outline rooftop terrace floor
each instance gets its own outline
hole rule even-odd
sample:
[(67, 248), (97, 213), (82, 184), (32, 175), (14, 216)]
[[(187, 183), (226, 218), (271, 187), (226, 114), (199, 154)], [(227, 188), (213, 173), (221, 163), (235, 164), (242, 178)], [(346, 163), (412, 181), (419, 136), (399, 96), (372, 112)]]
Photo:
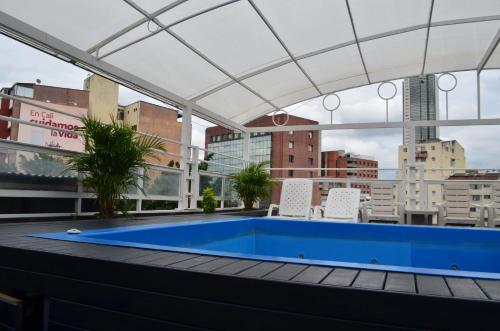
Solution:
[(497, 313), (500, 308), (500, 281), (436, 276), (272, 262), (80, 243), (28, 237), (33, 234), (65, 231), (70, 228), (90, 229), (193, 220), (235, 218), (234, 214), (217, 214), (212, 216), (202, 215), (154, 216), (107, 220), (79, 220), (13, 223), (0, 224), (0, 291), (25, 301), (25, 324), (28, 328), (43, 324), (50, 330), (107, 330), (204, 329), (236, 330), (299, 329), (330, 329), (336, 327), (343, 330), (374, 329), (491, 329), (498, 324)]

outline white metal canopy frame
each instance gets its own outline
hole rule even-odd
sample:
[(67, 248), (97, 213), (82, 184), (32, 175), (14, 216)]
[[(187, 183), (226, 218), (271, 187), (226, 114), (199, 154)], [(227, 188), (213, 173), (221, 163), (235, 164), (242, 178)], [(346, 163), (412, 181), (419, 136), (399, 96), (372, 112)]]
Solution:
[(182, 108), (190, 108), (196, 116), (243, 131), (247, 131), (243, 124), (262, 115), (308, 99), (363, 85), (423, 74), (468, 70), (478, 70), (500, 68), (500, 0), (380, 0), (374, 1), (352, 0), (133, 0), (113, 1), (89, 0), (20, 0), (12, 1), (2, 0), (0, 8), (0, 32), (154, 97)]

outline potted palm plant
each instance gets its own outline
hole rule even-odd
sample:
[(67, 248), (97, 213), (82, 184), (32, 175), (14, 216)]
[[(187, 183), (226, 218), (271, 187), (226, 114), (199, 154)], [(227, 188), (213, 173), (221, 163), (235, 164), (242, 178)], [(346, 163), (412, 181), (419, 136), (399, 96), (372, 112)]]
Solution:
[(269, 197), (273, 180), (271, 174), (264, 168), (270, 162), (263, 162), (259, 163), (254, 163), (247, 166), (238, 173), (232, 175), (231, 178), (233, 182), (233, 187), (239, 199), (243, 201), (245, 210), (250, 210), (255, 202)]
[(138, 186), (138, 178), (146, 179), (146, 175), (138, 173), (137, 169), (142, 168), (146, 170), (148, 167), (146, 159), (151, 158), (158, 159), (154, 152), (158, 150), (165, 151), (160, 137), (139, 135), (130, 125), (118, 123), (114, 120), (109, 124), (102, 123), (94, 117), (89, 116), (82, 119), (83, 127), (79, 129), (83, 136), (86, 153), (70, 155), (68, 159), (68, 169), (76, 171), (84, 175), (84, 183), (95, 191), (100, 213), (103, 217), (114, 217), (117, 202), (122, 200), (130, 187), (142, 188)]

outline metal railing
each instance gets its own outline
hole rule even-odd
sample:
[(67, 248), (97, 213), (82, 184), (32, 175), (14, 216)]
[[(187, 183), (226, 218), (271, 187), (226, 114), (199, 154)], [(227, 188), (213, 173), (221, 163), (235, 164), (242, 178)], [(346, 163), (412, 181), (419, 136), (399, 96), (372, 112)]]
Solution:
[[(89, 201), (95, 200), (95, 194), (84, 185), (83, 175), (65, 170), (64, 158), (68, 155), (80, 152), (4, 139), (0, 139), (0, 193), (0, 201), (4, 206), (0, 209), (7, 210), (7, 204), (13, 204), (13, 200), (29, 199), (36, 205), (35, 200), (45, 199), (48, 203), (53, 199), (73, 200), (72, 207), (60, 212), (28, 211), (0, 212), (0, 218), (87, 215), (95, 214), (95, 210), (89, 211)], [(184, 160), (185, 167), (170, 167), (160, 164), (148, 164), (148, 179), (144, 183), (140, 178), (138, 184), (139, 188), (129, 190), (124, 196), (134, 204), (127, 206), (130, 213), (149, 213), (180, 212), (186, 210), (196, 210), (201, 193), (199, 188), (200, 182), (202, 186), (209, 179), (217, 178), (220, 182), (220, 191), (216, 197), (220, 202), (220, 210), (239, 208), (239, 202), (235, 203), (228, 187), (228, 175), (206, 170), (199, 171), (200, 163), (217, 164), (211, 161), (199, 159), (199, 150), (206, 150), (189, 144), (187, 156), (166, 151), (155, 151), (155, 153), (176, 157), (182, 165)], [(80, 132), (37, 123), (6, 116), (0, 116), (0, 121), (4, 121), (59, 132), (81, 135)], [(81, 120), (80, 116), (49, 107), (18, 97), (0, 94), (0, 96)], [(184, 146), (182, 142), (160, 136), (163, 141)], [(187, 208), (183, 208), (185, 199), (190, 200)], [(223, 164), (218, 166), (226, 166), (236, 170), (240, 168)], [(151, 136), (149, 133), (137, 132), (142, 135)], [(137, 169), (138, 173), (144, 173), (144, 169)]]

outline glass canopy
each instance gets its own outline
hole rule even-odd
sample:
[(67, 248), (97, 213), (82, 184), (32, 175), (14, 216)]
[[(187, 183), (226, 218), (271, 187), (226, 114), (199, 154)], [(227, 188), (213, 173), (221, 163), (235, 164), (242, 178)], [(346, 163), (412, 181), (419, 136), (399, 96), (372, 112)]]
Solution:
[(39, 48), (65, 56), (75, 62), (181, 106), (191, 106), (196, 113), (211, 119), (217, 118), (239, 125), (270, 112), (313, 97), (372, 83), (423, 74), (452, 71), (500, 68), (500, 0), (380, 0), (374, 1), (352, 0), (250, 0), (246, 1), (198, 0), (126, 0), (122, 1), (82, 0), (22, 0), (10, 1), (2, 0), (0, 15), (0, 28), (2, 32)]

